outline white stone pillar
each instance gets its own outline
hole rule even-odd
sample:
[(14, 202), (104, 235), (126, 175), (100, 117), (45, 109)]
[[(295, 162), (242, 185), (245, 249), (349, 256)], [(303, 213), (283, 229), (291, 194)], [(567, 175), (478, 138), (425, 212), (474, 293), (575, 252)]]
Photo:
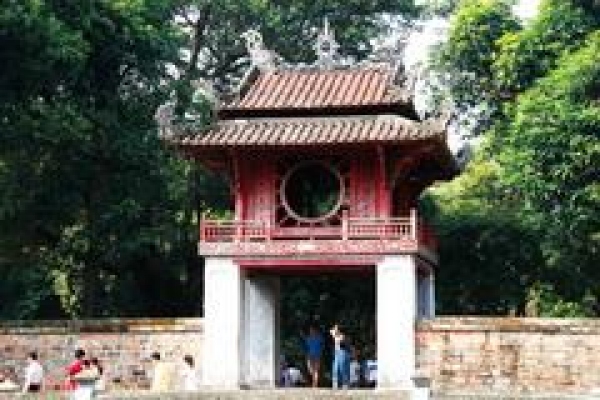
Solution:
[(254, 388), (275, 388), (279, 377), (279, 303), (280, 291), (279, 278), (254, 276), (256, 277), (246, 277), (244, 285), (244, 333), (243, 337), (244, 361), (242, 372), (242, 381), (244, 385)]
[(204, 300), (204, 331), (202, 361), (202, 382), (204, 386), (216, 388), (233, 389), (239, 388), (240, 380), (242, 316), (243, 316), (242, 303), (243, 296), (242, 275), (239, 266), (230, 259), (224, 258), (213, 258), (207, 257), (205, 261)]
[(413, 256), (409, 255), (386, 256), (377, 266), (377, 301), (376, 305), (377, 327), (377, 362), (378, 388), (385, 389), (409, 389), (413, 387), (412, 378), (415, 372), (416, 357), (415, 342), (416, 294), (416, 264)]

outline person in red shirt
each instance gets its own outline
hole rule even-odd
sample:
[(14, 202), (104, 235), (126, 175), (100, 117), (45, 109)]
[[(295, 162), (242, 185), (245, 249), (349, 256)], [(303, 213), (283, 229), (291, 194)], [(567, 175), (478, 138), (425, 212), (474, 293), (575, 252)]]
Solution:
[(79, 348), (75, 352), (74, 357), (75, 355), (75, 360), (66, 368), (68, 377), (66, 384), (66, 390), (74, 390), (77, 386), (77, 382), (72, 379), (72, 377), (83, 370), (83, 363), (85, 356), (85, 351)]

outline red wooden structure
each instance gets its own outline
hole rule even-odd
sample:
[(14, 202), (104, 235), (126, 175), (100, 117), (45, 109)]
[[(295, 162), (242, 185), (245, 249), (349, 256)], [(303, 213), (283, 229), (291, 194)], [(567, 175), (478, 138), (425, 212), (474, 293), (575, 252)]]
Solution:
[(419, 121), (410, 93), (402, 86), (402, 75), (389, 64), (380, 63), (328, 68), (304, 67), (286, 67), (256, 68), (248, 76), (235, 98), (218, 108), (218, 120), (210, 129), (198, 130), (190, 126), (178, 126), (172, 140), (184, 152), (210, 168), (227, 171), (235, 200), (232, 220), (201, 220), (199, 251), (203, 256), (230, 256), (241, 265), (269, 265), (281, 269), (291, 263), (301, 265), (307, 260), (321, 260), (324, 268), (361, 256), (364, 263), (369, 265), (385, 254), (412, 253), (429, 263), (436, 263), (436, 242), (433, 234), (416, 210), (418, 197), (433, 181), (451, 179), (459, 170), (447, 146), (445, 126), (441, 121)]

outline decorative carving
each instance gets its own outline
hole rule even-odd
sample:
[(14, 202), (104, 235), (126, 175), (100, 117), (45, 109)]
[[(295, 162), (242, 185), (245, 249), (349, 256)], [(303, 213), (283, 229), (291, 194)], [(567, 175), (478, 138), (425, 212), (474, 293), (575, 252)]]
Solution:
[(382, 240), (313, 240), (305, 241), (301, 240), (244, 242), (199, 242), (199, 253), (206, 256), (230, 255), (239, 257), (282, 256), (297, 258), (331, 254), (340, 254), (344, 255), (357, 254), (387, 254), (418, 253), (420, 249), (417, 241), (409, 239), (399, 240)]
[(318, 57), (317, 64), (326, 67), (334, 67), (338, 59), (338, 50), (340, 46), (335, 39), (334, 32), (330, 28), (328, 19), (325, 17), (323, 29), (317, 37), (314, 49)]
[(163, 104), (158, 107), (155, 113), (154, 118), (157, 123), (159, 131), (159, 137), (166, 139), (173, 138), (175, 134), (173, 130), (173, 121), (175, 116), (175, 112), (176, 102), (173, 100), (169, 100)]
[(262, 71), (266, 71), (275, 69), (277, 65), (281, 63), (282, 59), (278, 54), (265, 48), (262, 36), (259, 31), (250, 29), (241, 35), (246, 41), (246, 47), (251, 59), (252, 64)]
[(193, 97), (195, 100), (198, 96), (209, 102), (213, 109), (219, 108), (219, 96), (217, 91), (212, 83), (205, 79), (199, 78), (191, 82), (192, 87), (194, 88), (194, 92)]

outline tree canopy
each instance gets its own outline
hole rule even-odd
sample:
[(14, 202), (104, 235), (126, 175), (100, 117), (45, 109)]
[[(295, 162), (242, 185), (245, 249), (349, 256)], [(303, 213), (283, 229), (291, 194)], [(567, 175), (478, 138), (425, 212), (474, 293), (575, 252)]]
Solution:
[[(537, 18), (522, 26), (513, 21), (504, 2), (482, 0), (477, 2), (464, 2), (457, 12), (449, 42), (441, 52), (440, 67), (444, 70), (467, 75), (469, 80), (457, 79), (452, 87), (456, 100), (471, 103), (486, 102), (494, 108), (491, 129), (485, 133), (485, 145), (480, 148), (482, 155), (458, 181), (451, 184), (458, 187), (441, 195), (440, 205), (457, 196), (470, 200), (463, 208), (480, 210), (471, 215), (485, 214), (493, 224), (489, 233), (495, 237), (493, 246), (499, 245), (502, 239), (510, 239), (511, 250), (484, 257), (486, 261), (501, 257), (518, 268), (509, 291), (520, 287), (526, 292), (495, 297), (514, 298), (514, 309), (524, 313), (526, 304), (537, 303), (537, 311), (552, 315), (583, 315), (595, 312), (589, 306), (596, 303), (600, 292), (600, 284), (595, 266), (599, 262), (598, 237), (600, 230), (598, 184), (598, 169), (600, 159), (598, 91), (600, 80), (598, 69), (599, 7), (595, 2), (545, 0)], [(481, 182), (490, 189), (474, 191), (468, 182), (490, 167), (495, 171), (492, 182)], [(507, 272), (506, 268), (487, 269), (496, 263), (482, 262), (480, 266), (496, 276)], [(469, 39), (469, 32), (488, 32), (473, 40)], [(504, 222), (504, 210), (509, 210), (513, 223)], [(519, 228), (514, 233), (502, 232), (511, 225)], [(490, 213), (489, 204), (499, 208)], [(463, 228), (460, 223), (447, 229)], [(455, 212), (446, 206), (444, 212)]]

